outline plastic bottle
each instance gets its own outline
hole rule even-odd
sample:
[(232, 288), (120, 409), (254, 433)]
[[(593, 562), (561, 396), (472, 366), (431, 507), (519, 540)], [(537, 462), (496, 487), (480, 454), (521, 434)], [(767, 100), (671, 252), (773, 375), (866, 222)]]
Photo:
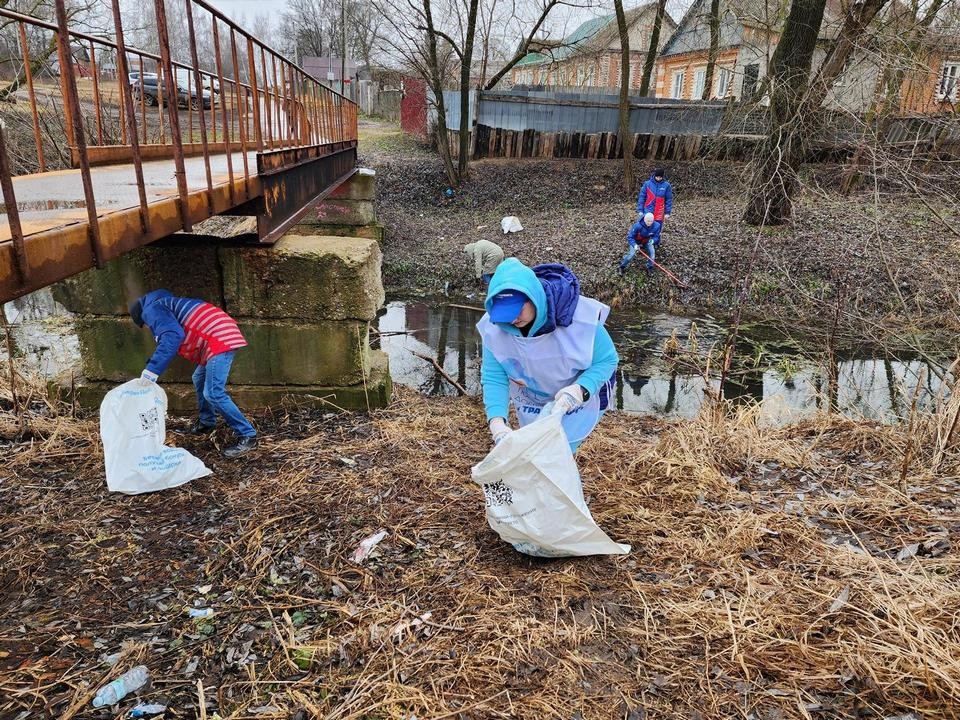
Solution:
[(213, 616), (214, 612), (213, 608), (189, 608), (188, 613), (189, 617), (194, 618), (208, 618)]
[(143, 687), (149, 681), (149, 672), (147, 667), (142, 665), (133, 668), (108, 684), (99, 689), (92, 702), (93, 706), (98, 708), (117, 704), (126, 695)]
[(129, 717), (132, 718), (143, 718), (164, 713), (166, 712), (166, 706), (161, 704), (141, 704), (131, 709)]

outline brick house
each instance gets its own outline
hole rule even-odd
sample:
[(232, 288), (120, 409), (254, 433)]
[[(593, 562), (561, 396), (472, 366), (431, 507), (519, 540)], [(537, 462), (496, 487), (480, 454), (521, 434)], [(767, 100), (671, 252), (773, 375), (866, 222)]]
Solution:
[[(709, 99), (738, 99), (750, 97), (764, 76), (778, 38), (778, 32), (785, 18), (786, 4), (771, 0), (722, 0), (719, 51)], [(709, 0), (696, 0), (683, 17), (676, 30), (665, 45), (659, 57), (656, 78), (656, 96), (660, 98), (701, 99), (704, 88), (710, 43)]]
[[(721, 0), (720, 50), (709, 99), (749, 100), (761, 89), (789, 4), (778, 0)], [(862, 115), (873, 107), (882, 91), (884, 74), (893, 62), (901, 62), (902, 42), (898, 35), (905, 25), (897, 16), (909, 9), (895, 0), (880, 16), (869, 39), (850, 58), (825, 99), (824, 107)], [(660, 53), (656, 77), (656, 96), (664, 98), (699, 99), (704, 88), (710, 41), (708, 0), (695, 0)], [(943, 112), (957, 101), (957, 87), (960, 82), (960, 32), (941, 31), (933, 33), (905, 78), (901, 91), (901, 112)], [(813, 62), (813, 70), (819, 68), (826, 56), (830, 41), (835, 38), (843, 18), (844, 6), (840, 0), (828, 0)]]
[[(529, 53), (511, 69), (511, 80), (515, 84), (542, 85), (546, 86), (618, 88), (620, 83), (621, 52), (618, 27), (615, 14), (584, 22), (569, 36), (552, 48), (544, 48), (541, 52)], [(630, 88), (638, 89), (641, 83), (643, 67), (656, 14), (657, 2), (649, 2), (626, 12), (630, 46)], [(661, 48), (677, 26), (668, 12), (663, 19), (659, 43)]]
[(912, 64), (914, 68), (907, 73), (900, 90), (900, 110), (905, 113), (925, 114), (955, 112), (960, 108), (960, 27), (946, 27), (932, 30), (920, 51), (919, 56)]

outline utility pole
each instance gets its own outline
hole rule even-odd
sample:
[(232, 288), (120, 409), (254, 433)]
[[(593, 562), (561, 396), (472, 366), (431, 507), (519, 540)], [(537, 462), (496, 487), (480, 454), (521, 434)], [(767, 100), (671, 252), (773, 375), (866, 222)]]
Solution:
[(340, 77), (341, 83), (341, 93), (346, 96), (345, 74), (346, 60), (346, 11), (345, 13), (347, 0), (341, 0), (341, 73)]

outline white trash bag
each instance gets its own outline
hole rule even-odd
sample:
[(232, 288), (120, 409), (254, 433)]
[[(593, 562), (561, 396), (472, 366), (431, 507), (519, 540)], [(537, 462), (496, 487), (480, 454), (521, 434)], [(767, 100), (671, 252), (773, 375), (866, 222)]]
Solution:
[(193, 479), (212, 474), (203, 462), (184, 449), (164, 447), (167, 400), (165, 391), (155, 382), (143, 387), (136, 379), (114, 388), (107, 393), (100, 406), (100, 431), (103, 444), (107, 484), (110, 491), (134, 494), (157, 491), (181, 485)]
[(472, 477), (483, 489), (486, 500), (486, 514), (490, 527), (519, 552), (540, 557), (578, 556), (629, 553), (631, 546), (613, 542), (595, 523), (585, 502), (579, 472), (561, 424), (563, 415), (546, 416), (511, 433), (478, 464), (472, 468)]
[(517, 216), (507, 216), (501, 219), (501, 228), (504, 234), (522, 231), (523, 228)]

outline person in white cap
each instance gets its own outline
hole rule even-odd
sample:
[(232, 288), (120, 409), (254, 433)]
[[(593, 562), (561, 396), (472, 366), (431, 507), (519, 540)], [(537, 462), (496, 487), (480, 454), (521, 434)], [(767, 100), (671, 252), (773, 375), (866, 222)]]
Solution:
[(622, 276), (636, 255), (639, 244), (644, 246), (647, 257), (646, 267), (648, 271), (653, 269), (657, 249), (660, 244), (662, 223), (656, 220), (652, 212), (647, 212), (631, 226), (627, 234), (628, 250), (620, 262), (619, 267), (619, 272)]

